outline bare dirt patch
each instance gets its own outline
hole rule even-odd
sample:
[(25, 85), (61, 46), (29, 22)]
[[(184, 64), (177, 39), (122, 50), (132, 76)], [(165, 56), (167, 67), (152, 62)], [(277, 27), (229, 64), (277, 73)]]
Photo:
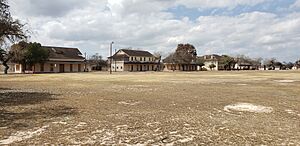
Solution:
[[(247, 72), (242, 71), (238, 72), (196, 72), (186, 73), (182, 72), (160, 73), (114, 73), (110, 75), (105, 73), (43, 74), (37, 75), (12, 75), (0, 77), (0, 141), (14, 145), (116, 145), (223, 145), (300, 145), (300, 95), (300, 72)], [(296, 82), (284, 83), (279, 83), (274, 80), (292, 80)]]
[(268, 107), (260, 105), (257, 105), (249, 103), (235, 103), (237, 104), (228, 105), (224, 107), (224, 110), (229, 112), (234, 111), (241, 112), (245, 112), (262, 113), (270, 113), (274, 110), (273, 109), (272, 107)]

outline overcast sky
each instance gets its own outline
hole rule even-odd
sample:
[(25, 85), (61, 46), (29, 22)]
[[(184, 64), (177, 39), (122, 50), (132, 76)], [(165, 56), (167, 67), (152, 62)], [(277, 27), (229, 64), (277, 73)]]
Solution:
[(294, 61), (300, 58), (300, 0), (9, 0), (13, 16), (27, 23), (32, 33), (30, 41), (37, 41), (44, 45), (74, 47), (80, 48), (83, 53), (92, 54), (98, 53), (107, 58), (108, 54), (109, 42), (114, 41), (114, 49), (127, 48), (141, 48), (152, 52), (156, 51), (160, 51), (166, 54), (175, 50), (178, 43), (192, 43), (197, 49), (198, 55), (211, 54), (227, 54), (231, 55), (242, 54), (252, 57), (261, 57), (268, 58), (275, 57), (282, 61)]

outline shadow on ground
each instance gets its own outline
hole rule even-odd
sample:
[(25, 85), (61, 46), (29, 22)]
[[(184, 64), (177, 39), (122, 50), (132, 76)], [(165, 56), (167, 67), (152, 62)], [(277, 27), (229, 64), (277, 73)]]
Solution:
[(1, 107), (10, 106), (15, 106), (26, 105), (37, 104), (48, 101), (55, 100), (56, 100), (55, 96), (58, 96), (53, 94), (42, 92), (26, 92), (22, 91), (14, 90), (7, 88), (0, 88), (0, 105)]
[(6, 127), (12, 129), (20, 129), (33, 126), (40, 123), (47, 122), (50, 118), (63, 117), (71, 115), (76, 114), (76, 109), (63, 105), (51, 104), (47, 104), (53, 101), (58, 100), (57, 95), (45, 92), (31, 92), (25, 91), (27, 92), (15, 90), (8, 88), (0, 88), (0, 127)]

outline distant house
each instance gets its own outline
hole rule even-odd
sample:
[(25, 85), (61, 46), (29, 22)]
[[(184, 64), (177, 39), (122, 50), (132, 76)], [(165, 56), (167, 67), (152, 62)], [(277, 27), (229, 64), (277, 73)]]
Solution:
[(259, 70), (259, 69), (261, 66), (261, 64), (256, 62), (253, 62), (246, 60), (237, 59), (236, 61), (237, 61), (234, 66), (234, 69), (237, 70)]
[(111, 70), (115, 72), (126, 71), (130, 71), (134, 72), (139, 71), (153, 71), (157, 70), (158, 63), (157, 65), (156, 59), (154, 55), (147, 51), (140, 50), (122, 49), (118, 50), (113, 56), (108, 58), (109, 63), (111, 59), (111, 62)]
[[(224, 68), (220, 63), (220, 59), (221, 61), (222, 56), (215, 54), (211, 54), (213, 55), (205, 55), (198, 58), (201, 59), (204, 61), (204, 66), (201, 67), (204, 68), (208, 70), (215, 70), (215, 71), (224, 69)], [(214, 68), (210, 68), (212, 64), (215, 66)], [(200, 68), (197, 69), (200, 70)]]
[[(71, 48), (59, 47), (45, 46), (41, 46), (44, 48), (48, 50), (49, 52), (49, 57), (47, 61), (43, 63), (36, 64), (31, 67), (25, 69), (26, 72), (35, 73), (54, 73), (75, 72), (82, 72), (86, 69), (85, 59), (82, 55), (78, 48)], [(15, 73), (21, 73), (23, 68), (23, 66), (19, 64), (14, 64), (13, 69)]]
[(282, 65), (275, 65), (273, 66), (263, 65), (261, 66), (260, 66), (258, 70), (282, 70)]
[(253, 68), (251, 63), (245, 62), (239, 62), (235, 64), (234, 69), (239, 70), (252, 70)]
[(297, 65), (294, 65), (292, 68), (292, 70), (296, 70), (299, 69)]
[(100, 61), (91, 60), (87, 60), (87, 67), (88, 71), (105, 71), (109, 70), (106, 68), (108, 68), (107, 61), (102, 60)]

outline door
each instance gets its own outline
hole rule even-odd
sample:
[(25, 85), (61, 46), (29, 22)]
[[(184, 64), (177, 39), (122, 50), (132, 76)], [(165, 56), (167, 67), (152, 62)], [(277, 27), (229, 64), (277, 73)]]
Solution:
[(73, 72), (73, 64), (70, 64), (70, 72)]
[(60, 64), (59, 67), (59, 72), (61, 73), (65, 72), (64, 69), (64, 64)]
[(78, 72), (81, 72), (81, 64), (78, 64)]

